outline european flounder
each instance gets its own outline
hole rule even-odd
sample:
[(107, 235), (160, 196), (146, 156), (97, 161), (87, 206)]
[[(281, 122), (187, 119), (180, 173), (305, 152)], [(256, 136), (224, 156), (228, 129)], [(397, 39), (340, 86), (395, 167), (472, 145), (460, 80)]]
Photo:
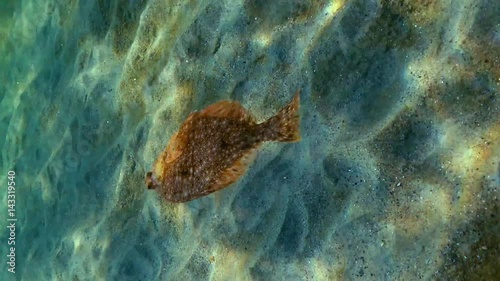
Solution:
[(154, 163), (152, 171), (147, 173), (145, 181), (148, 189), (154, 189), (167, 201), (176, 203), (190, 201), (227, 187), (244, 175), (253, 160), (256, 150), (265, 141), (296, 142), (300, 140), (299, 92), (298, 90), (291, 102), (280, 110), (276, 115), (261, 123), (257, 123), (251, 113), (237, 102), (224, 100), (211, 105), (201, 111), (196, 111), (190, 114), (170, 140), (167, 146)]

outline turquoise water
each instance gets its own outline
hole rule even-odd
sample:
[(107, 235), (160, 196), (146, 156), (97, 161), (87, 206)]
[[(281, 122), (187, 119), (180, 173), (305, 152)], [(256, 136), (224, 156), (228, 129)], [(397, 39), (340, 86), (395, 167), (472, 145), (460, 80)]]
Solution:
[[(4, 225), (0, 235), (1, 263), (0, 280), (493, 280), (500, 275), (497, 262), (500, 255), (498, 208), (500, 184), (500, 2), (484, 0), (384, 1), (369, 0), (321, 1), (217, 1), (3, 1), (0, 16), (0, 107), (1, 187), (0, 220)], [(184, 204), (170, 204), (145, 187), (144, 176), (188, 114), (225, 98), (239, 102), (261, 121), (275, 114), (300, 88), (301, 92), (301, 143), (264, 143), (247, 174), (229, 188)]]

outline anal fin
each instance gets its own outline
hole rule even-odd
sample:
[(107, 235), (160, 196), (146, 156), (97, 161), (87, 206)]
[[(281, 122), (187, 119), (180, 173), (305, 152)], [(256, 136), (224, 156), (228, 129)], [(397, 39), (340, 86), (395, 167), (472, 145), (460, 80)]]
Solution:
[(235, 182), (243, 175), (247, 172), (248, 168), (253, 162), (255, 159), (258, 145), (247, 151), (244, 155), (221, 173), (209, 188), (210, 191), (213, 192), (224, 188), (230, 185)]

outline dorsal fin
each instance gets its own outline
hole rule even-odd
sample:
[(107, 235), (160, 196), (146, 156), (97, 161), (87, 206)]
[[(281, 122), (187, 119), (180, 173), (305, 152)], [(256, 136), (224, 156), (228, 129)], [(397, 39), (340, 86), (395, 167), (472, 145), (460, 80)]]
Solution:
[(165, 163), (169, 163), (175, 160), (180, 156), (181, 156), (185, 149), (189, 138), (188, 134), (190, 133), (192, 126), (193, 121), (196, 117), (197, 112), (192, 112), (186, 119), (183, 123), (178, 131), (173, 134), (166, 148), (163, 153), (168, 154), (163, 156)]
[(176, 132), (172, 137), (169, 143), (168, 143), (166, 151), (167, 153), (165, 161), (167, 163), (169, 163), (175, 160), (182, 154), (185, 147), (185, 142), (181, 140), (181, 139), (178, 132)]
[(168, 144), (166, 148), (162, 151), (161, 156), (158, 157), (154, 164), (153, 170), (155, 174), (160, 182), (162, 181), (166, 170), (170, 163), (177, 159), (181, 156), (185, 149), (185, 142), (183, 142), (177, 131), (172, 137)]
[(212, 104), (203, 110), (199, 112), (202, 116), (221, 117), (238, 120), (244, 121), (248, 121), (254, 123), (255, 123), (254, 117), (242, 106), (237, 102), (225, 100)]

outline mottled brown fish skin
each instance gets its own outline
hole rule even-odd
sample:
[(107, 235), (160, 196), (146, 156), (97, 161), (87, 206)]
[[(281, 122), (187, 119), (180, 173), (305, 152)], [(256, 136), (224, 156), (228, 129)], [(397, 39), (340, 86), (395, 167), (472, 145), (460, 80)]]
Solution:
[(177, 203), (193, 200), (229, 186), (241, 177), (252, 162), (257, 148), (266, 141), (296, 142), (300, 140), (299, 127), (300, 123), (299, 110), (299, 91), (297, 91), (292, 101), (275, 115), (263, 123), (257, 124), (252, 115), (237, 102), (223, 101), (214, 104), (201, 111), (191, 113), (171, 139), (165, 150), (160, 154), (155, 163), (152, 171), (147, 173), (145, 182), (149, 189), (155, 189), (167, 201)]

